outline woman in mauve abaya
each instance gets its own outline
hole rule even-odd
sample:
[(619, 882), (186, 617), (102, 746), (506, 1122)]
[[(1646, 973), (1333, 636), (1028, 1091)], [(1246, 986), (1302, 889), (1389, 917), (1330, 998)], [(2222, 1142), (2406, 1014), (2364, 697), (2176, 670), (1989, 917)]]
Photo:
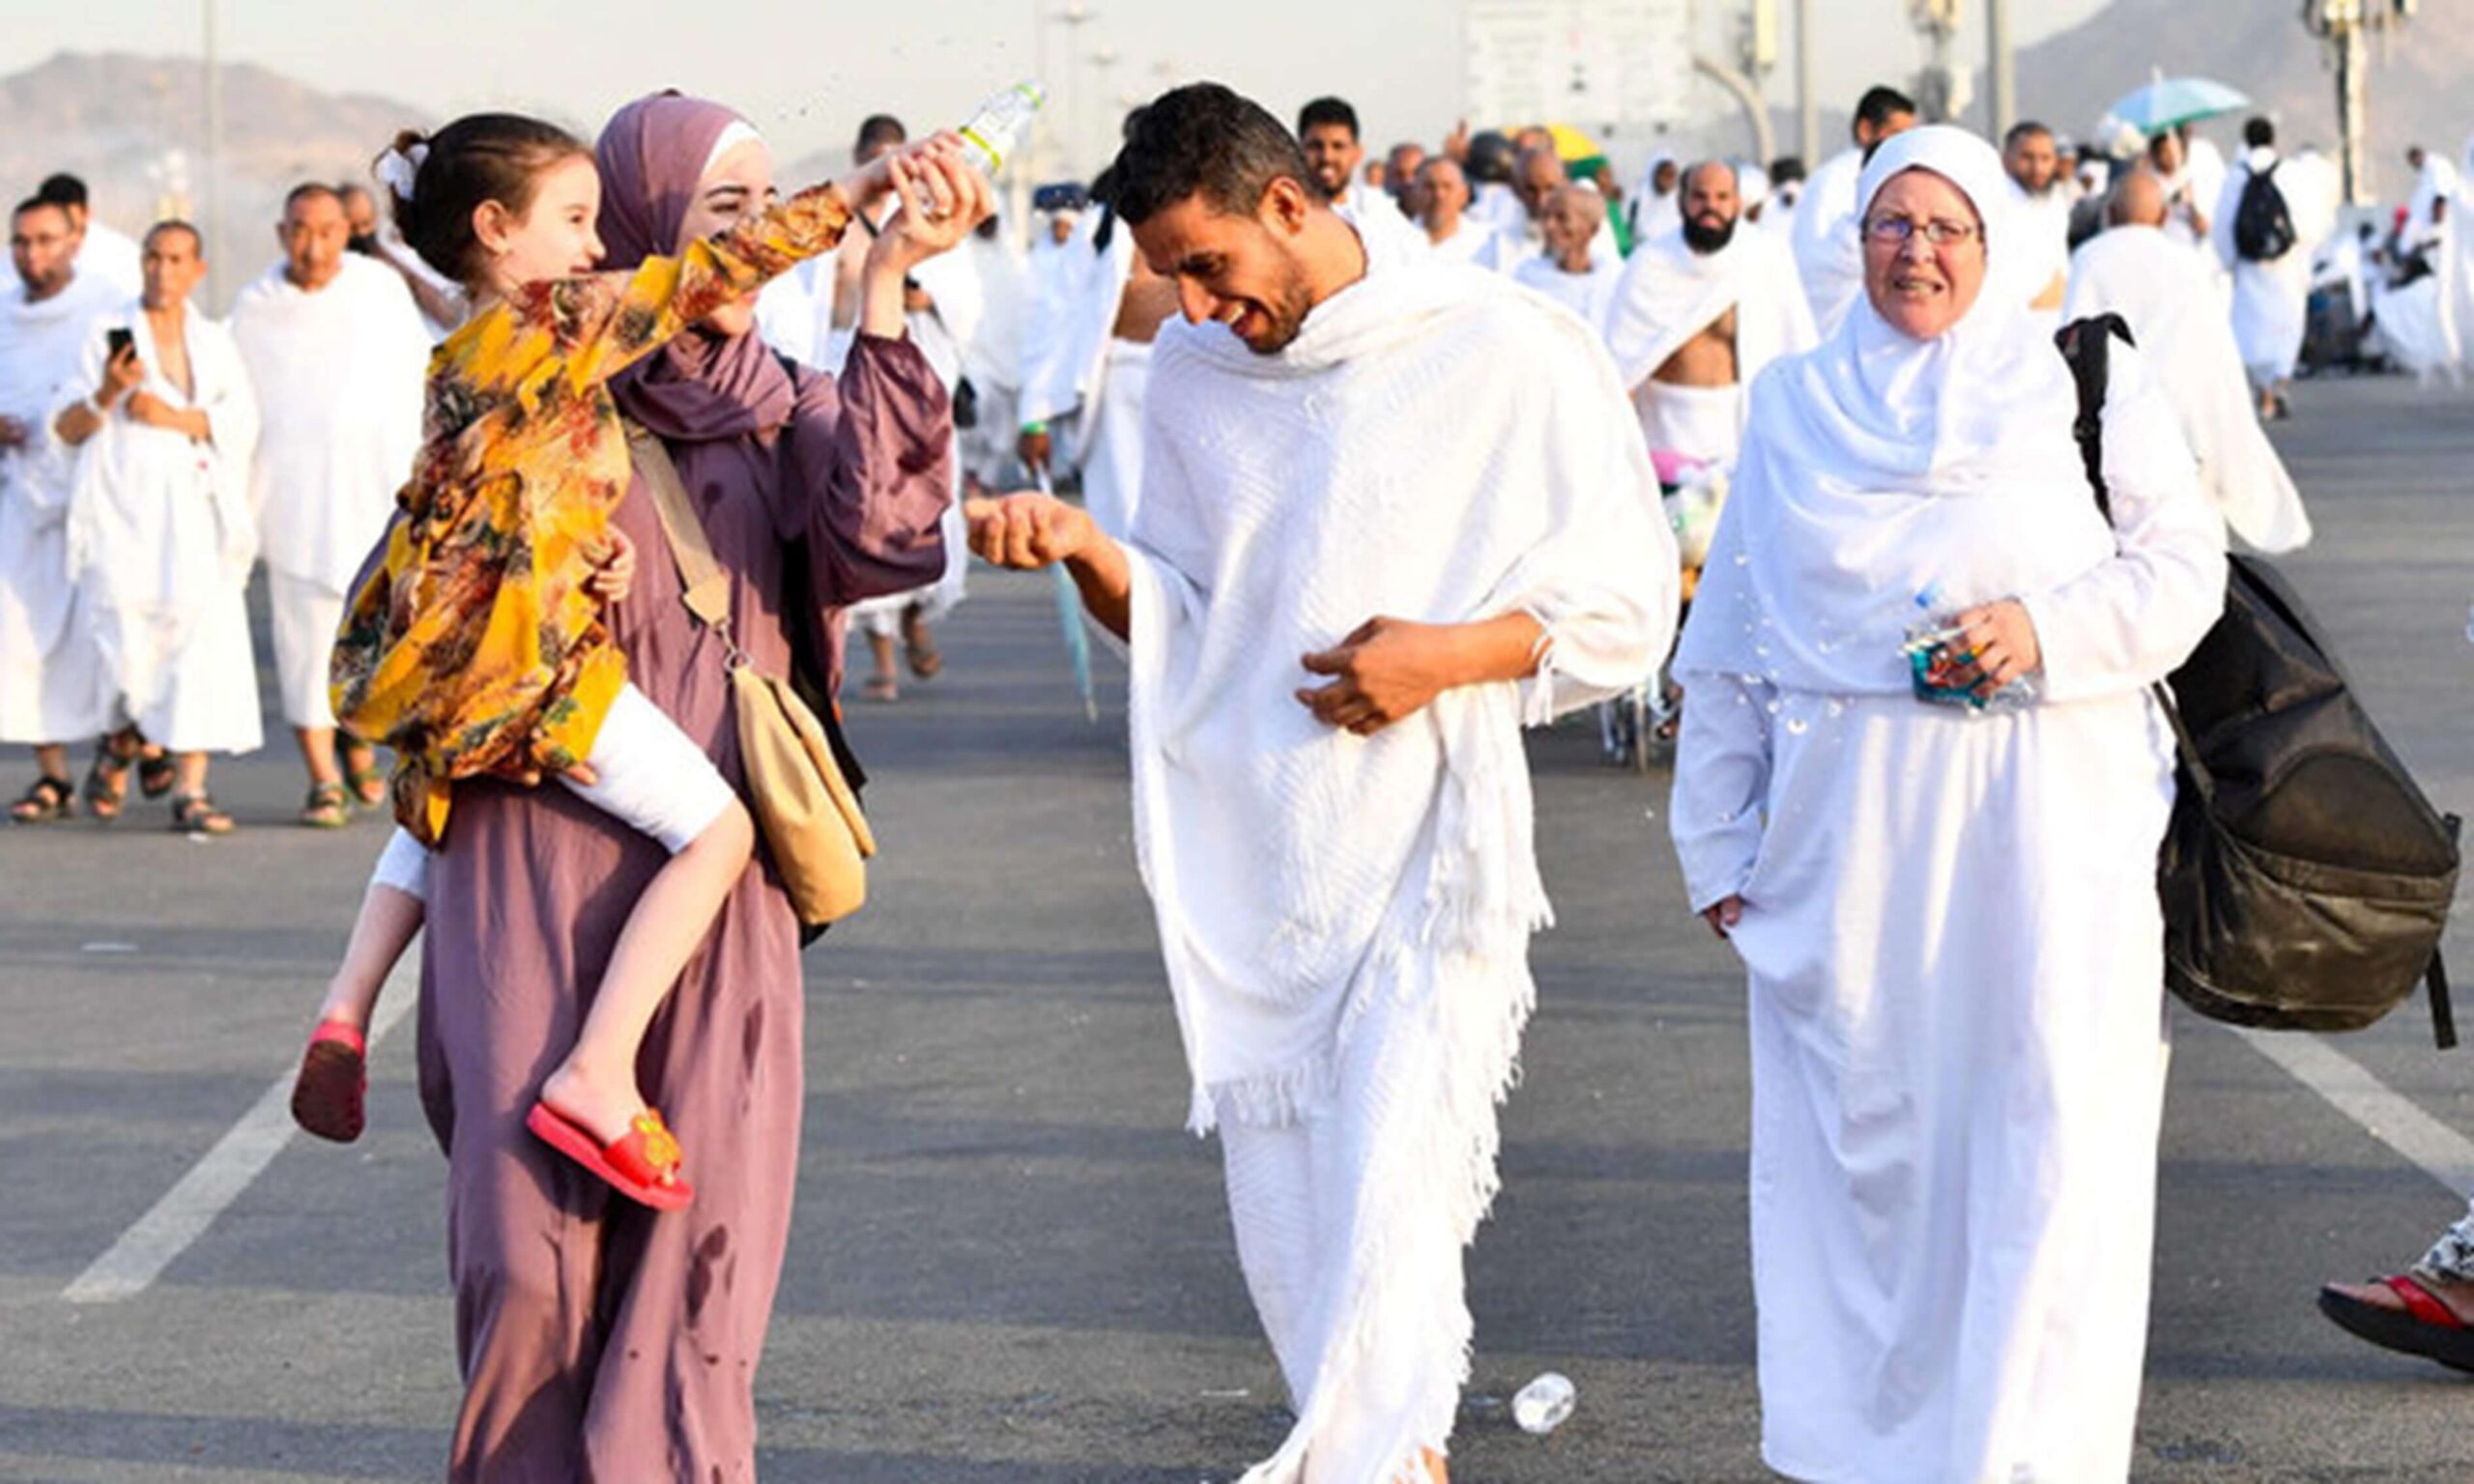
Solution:
[[(432, 869), (419, 1040), (420, 1092), (449, 1163), (449, 1260), (465, 1389), (448, 1476), (476, 1484), (737, 1484), (755, 1477), (753, 1387), (789, 1230), (803, 1097), (799, 926), (762, 848), (650, 1030), (638, 1069), (646, 1097), (665, 1110), (698, 1174), (694, 1204), (669, 1215), (632, 1204), (532, 1136), (522, 1121), (541, 1079), (572, 1042), (626, 911), (665, 858), (661, 845), (556, 787), (459, 785), (453, 825)], [(871, 254), (869, 314), (839, 378), (784, 367), (752, 332), (752, 300), (680, 337), (616, 385), (619, 409), (662, 440), (733, 583), (732, 631), (756, 666), (779, 675), (791, 665), (793, 630), (824, 655), (844, 605), (935, 582), (948, 557), (936, 532), (949, 489), (950, 407), (939, 381), (902, 333), (901, 282), (910, 267), (960, 241), (972, 223), (959, 214), (888, 227)], [(763, 208), (770, 190), (770, 157), (753, 130), (723, 106), (668, 94), (639, 100), (615, 115), (598, 143), (605, 269), (625, 269)], [(610, 614), (634, 682), (745, 792), (720, 640), (694, 623), (641, 471), (616, 517), (640, 555), (632, 589)]]

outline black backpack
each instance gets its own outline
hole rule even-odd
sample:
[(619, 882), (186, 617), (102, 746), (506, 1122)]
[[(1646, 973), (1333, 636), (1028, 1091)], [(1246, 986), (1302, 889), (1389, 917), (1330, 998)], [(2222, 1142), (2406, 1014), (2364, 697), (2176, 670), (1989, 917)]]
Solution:
[(2263, 262), (2282, 258), (2295, 246), (2297, 237), (2285, 197), (2272, 179), (2278, 166), (2272, 163), (2267, 169), (2251, 173), (2243, 187), (2232, 225), (2232, 238), (2237, 255), (2245, 261)]
[[(2457, 1042), (2439, 947), (2459, 871), (2458, 818), (2435, 811), (2362, 709), (2316, 625), (2286, 581), (2263, 559), (2231, 554), (2224, 614), (2181, 668), (2154, 693), (2177, 738), (2179, 787), (2159, 862), (2169, 987), (2201, 1014), (2238, 1025), (2318, 1032), (2370, 1026), (2427, 983), (2435, 1041), (2444, 1048)], [(2116, 314), (2074, 322), (2057, 336), (2079, 387), (2077, 436), (2099, 507), (2112, 518), (2102, 472), (2101, 425), (2111, 337), (2132, 338)]]

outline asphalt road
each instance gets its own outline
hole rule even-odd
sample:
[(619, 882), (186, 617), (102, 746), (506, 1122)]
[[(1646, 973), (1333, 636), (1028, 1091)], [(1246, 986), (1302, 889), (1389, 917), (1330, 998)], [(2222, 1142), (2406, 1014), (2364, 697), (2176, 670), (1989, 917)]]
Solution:
[[(1284, 1433), (1283, 1396), (1237, 1275), (1212, 1147), (1182, 1134), (1183, 1068), (1131, 855), (1116, 668), (1103, 656), (1104, 723), (1086, 725), (1071, 693), (1046, 581), (982, 574), (946, 638), (947, 677), (853, 717), (885, 849), (870, 908), (808, 956), (810, 1096), (798, 1219), (760, 1397), (768, 1480), (837, 1484), (1176, 1484), (1231, 1479)], [(63, 1294), (286, 1075), (383, 832), (373, 820), (338, 836), (288, 827), (302, 784), (286, 747), (216, 768), (216, 789), (245, 828), (215, 843), (173, 836), (151, 805), (115, 826), (0, 831), (0, 1481), (434, 1479), (457, 1391), (444, 1276), (442, 1166), (413, 1099), (409, 1028), (377, 1049), (372, 1133), (348, 1151), (293, 1139), (141, 1293), (73, 1304)], [(1563, 924), (1537, 947), (1542, 1002), (1506, 1124), (1505, 1194), (1470, 1263), (1479, 1354), (1453, 1462), (1460, 1484), (1758, 1480), (1743, 1186), (1746, 1091), (1740, 975), (1684, 908), (1663, 830), (1664, 782), (1604, 769), (1585, 719), (1535, 739), (1542, 856)], [(2182, 1015), (2167, 1123), (2152, 1338), (2136, 1477), (2148, 1481), (2462, 1480), (2474, 1475), (2474, 1388), (2459, 1377), (2357, 1346), (2313, 1311), (2319, 1280), (2397, 1269), (2463, 1206), (2455, 1192), (2233, 1034)], [(2372, 382), (2306, 385), (2281, 439), (2311, 500), (2320, 540), (2287, 568), (2335, 633), (2376, 714), (2444, 805), (2474, 804), (2466, 609), (2474, 590), (2474, 400)], [(2419, 1005), (2334, 1046), (2444, 1127), (2474, 1136), (2474, 1052), (2433, 1053)], [(1504, 1399), (1548, 1367), (1579, 1384), (1576, 1415), (1542, 1441), (1514, 1430)], [(12, 794), (30, 767), (14, 749), (0, 756)]]

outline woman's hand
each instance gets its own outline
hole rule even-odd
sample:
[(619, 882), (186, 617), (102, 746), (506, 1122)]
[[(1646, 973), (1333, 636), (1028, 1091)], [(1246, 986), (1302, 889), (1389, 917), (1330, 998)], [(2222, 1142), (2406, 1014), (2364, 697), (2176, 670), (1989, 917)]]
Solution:
[(882, 227), (869, 253), (868, 266), (871, 271), (890, 271), (906, 275), (916, 266), (960, 244), (994, 209), (988, 180), (956, 151), (935, 150), (908, 157), (899, 155), (886, 157), (892, 186), (902, 207)]
[(586, 581), (587, 589), (606, 607), (614, 607), (624, 601), (631, 590), (636, 569), (637, 548), (623, 532), (613, 526), (601, 550), (590, 558), (594, 569)]
[(959, 154), (964, 145), (958, 133), (944, 129), (925, 139), (891, 150), (835, 182), (836, 187), (854, 214), (872, 210), (893, 191), (893, 162), (898, 159), (914, 158), (933, 153)]
[(1332, 648), (1303, 656), (1302, 665), (1309, 673), (1334, 677), (1329, 685), (1298, 689), (1295, 698), (1323, 723), (1366, 737), (1417, 712), (1460, 680), (1449, 631), (1437, 626), (1380, 616), (1368, 620)]
[(1971, 684), (1982, 699), (2039, 670), (2043, 659), (2033, 621), (2025, 606), (2012, 598), (1960, 612), (1952, 623), (1963, 635), (1955, 642), (1972, 657), (1954, 677), (1962, 684)]
[(964, 501), (971, 550), (991, 564), (1021, 570), (1036, 570), (1081, 556), (1091, 545), (1098, 529), (1085, 512), (1050, 496), (1038, 493), (1018, 493), (995, 499), (975, 499)]
[(1703, 911), (1701, 915), (1718, 938), (1725, 939), (1730, 938), (1730, 930), (1740, 924), (1744, 908), (1743, 899), (1739, 895), (1730, 895)]

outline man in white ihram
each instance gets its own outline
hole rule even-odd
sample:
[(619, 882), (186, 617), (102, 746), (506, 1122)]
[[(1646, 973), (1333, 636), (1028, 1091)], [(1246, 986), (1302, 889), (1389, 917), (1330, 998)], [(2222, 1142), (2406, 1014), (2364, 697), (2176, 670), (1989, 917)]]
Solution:
[(2168, 399), (2199, 463), (2201, 479), (2231, 531), (2257, 550), (2271, 554), (2288, 553), (2307, 544), (2313, 534), (2297, 490), (2256, 417), (2233, 327), (2220, 312), (2206, 263), (2164, 231), (2170, 209), (2163, 183), (2154, 171), (2140, 168), (2123, 176), (2106, 205), (2108, 229), (2082, 245), (2073, 256), (2063, 318), (2070, 322), (2108, 312), (2121, 314)]
[(1697, 163), (1683, 176), (1683, 217), (1676, 228), (1638, 246), (1625, 267), (1604, 329), (1619, 374), (1632, 392), (1649, 446), (1715, 464), (1733, 464), (1745, 422), (1747, 387), (1769, 361), (1814, 346), (1816, 332), (1788, 250), (1774, 236), (1740, 225), (1735, 170), (1722, 161)]
[(251, 499), (269, 576), (276, 680), (286, 723), (294, 729), (309, 781), (302, 822), (331, 829), (347, 822), (352, 802), (372, 808), (387, 797), (367, 743), (346, 736), (339, 759), (336, 723), (329, 699), (329, 660), (350, 582), (387, 525), (419, 444), (429, 335), (403, 276), (378, 261), (347, 250), (351, 223), (338, 191), (313, 183), (292, 190), (275, 232), (284, 256), (237, 297), (230, 323), (261, 412), (262, 429), (250, 474)]
[(1129, 640), (1136, 836), (1194, 1081), (1191, 1127), (1220, 1131), (1241, 1267), (1298, 1409), (1293, 1432), (1245, 1484), (1440, 1484), (1472, 1332), (1462, 1255), (1495, 1190), (1496, 1116), (1533, 997), (1526, 944), (1550, 914), (1537, 871), (1520, 728), (1636, 682), (1663, 652), (1675, 623), (1677, 564), (1650, 467), (1613, 371), (1583, 325), (1508, 282), (1419, 255), (1386, 261), (1306, 185), (1307, 163), (1277, 119), (1223, 87), (1204, 83), (1164, 95), (1136, 127), (1101, 186), (1153, 267), (1177, 284), (1185, 316), (1156, 342), (1142, 497), (1130, 542), (1110, 541), (1074, 509), (1036, 494), (974, 505), (971, 544), (987, 559), (1021, 568), (1064, 561), (1097, 620)]
[[(68, 574), (66, 525), (71, 459), (49, 429), (55, 392), (74, 372), (99, 315), (121, 300), (103, 279), (81, 276), (73, 268), (77, 239), (68, 209), (55, 202), (33, 197), (16, 207), (11, 220), (11, 249), (17, 279), (0, 298), (0, 743), (33, 744), (41, 771), (37, 781), (10, 809), (14, 822), (36, 824), (67, 818), (77, 808), (66, 744), (96, 736), (104, 729), (105, 711), (96, 657)], [(103, 763), (96, 785), (108, 790), (112, 769)]]
[(52, 422), (56, 437), (77, 450), (69, 522), (69, 562), (85, 618), (101, 652), (107, 694), (114, 698), (115, 724), (172, 753), (175, 767), (173, 827), (195, 834), (228, 834), (233, 823), (206, 792), (209, 754), (253, 752), (263, 743), (255, 663), (244, 594), (257, 541), (248, 504), (247, 470), (257, 438), (256, 403), (238, 348), (226, 328), (194, 311), (187, 300), (206, 274), (199, 235), (185, 222), (165, 221), (143, 238), (144, 296), (104, 322), (132, 334), (128, 354), (107, 356), (105, 328), (97, 328)]

